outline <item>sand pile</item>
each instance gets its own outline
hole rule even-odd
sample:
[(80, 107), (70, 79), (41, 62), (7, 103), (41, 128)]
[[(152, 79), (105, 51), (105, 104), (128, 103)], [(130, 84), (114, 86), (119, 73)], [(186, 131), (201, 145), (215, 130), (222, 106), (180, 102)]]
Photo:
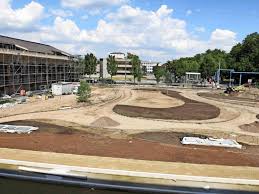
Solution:
[(90, 124), (91, 126), (96, 127), (114, 127), (119, 125), (121, 124), (108, 117), (104, 117), (106, 116), (102, 117), (101, 117), (96, 120)]

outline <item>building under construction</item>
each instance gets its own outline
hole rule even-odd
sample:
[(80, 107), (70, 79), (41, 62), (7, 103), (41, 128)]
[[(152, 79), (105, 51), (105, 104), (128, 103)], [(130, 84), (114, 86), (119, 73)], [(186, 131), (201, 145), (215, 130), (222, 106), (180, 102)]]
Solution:
[(45, 89), (50, 87), (52, 83), (61, 82), (69, 82), (78, 81), (81, 73), (80, 67), (76, 59), (71, 55), (67, 53), (48, 45), (19, 39), (12, 38), (0, 35), (0, 94), (12, 94), (19, 93), (21, 89), (28, 91), (32, 91)]

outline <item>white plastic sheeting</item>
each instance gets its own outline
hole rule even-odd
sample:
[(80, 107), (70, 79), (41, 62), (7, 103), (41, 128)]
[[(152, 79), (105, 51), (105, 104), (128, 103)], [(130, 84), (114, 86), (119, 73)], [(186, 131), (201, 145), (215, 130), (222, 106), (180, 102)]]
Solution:
[(233, 148), (237, 148), (241, 149), (242, 147), (243, 146), (234, 140), (229, 139), (225, 139), (221, 138), (221, 139), (212, 138), (208, 138), (204, 139), (197, 137), (184, 137), (181, 142), (182, 144), (189, 145), (200, 145), (211, 146), (226, 147)]
[(33, 131), (38, 130), (38, 127), (26, 126), (9, 125), (0, 124), (0, 132), (9, 133), (16, 133), (20, 134), (25, 133), (29, 134)]

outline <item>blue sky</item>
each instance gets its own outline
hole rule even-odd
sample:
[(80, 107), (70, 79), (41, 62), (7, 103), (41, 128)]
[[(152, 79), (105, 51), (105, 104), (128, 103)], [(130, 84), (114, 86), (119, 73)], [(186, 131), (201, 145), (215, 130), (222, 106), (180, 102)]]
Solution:
[(141, 56), (142, 59), (149, 60), (163, 61), (184, 56), (191, 56), (197, 53), (210, 49), (218, 48), (228, 51), (232, 46), (241, 41), (248, 34), (259, 31), (259, 0), (253, 0), (172, 0), (62, 0), (1, 0), (0, 5), (1, 12), (0, 17), (3, 24), (0, 28), (0, 33), (2, 34), (50, 44), (73, 54), (84, 54), (91, 51), (99, 57), (104, 57), (110, 52), (115, 51), (132, 52)]

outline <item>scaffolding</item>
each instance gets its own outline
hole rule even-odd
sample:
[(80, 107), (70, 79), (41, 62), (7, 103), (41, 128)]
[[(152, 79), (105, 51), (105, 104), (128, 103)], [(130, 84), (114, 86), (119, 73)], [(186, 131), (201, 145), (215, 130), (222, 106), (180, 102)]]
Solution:
[(79, 81), (82, 72), (78, 61), (70, 56), (54, 55), (34, 52), (17, 50), (10, 48), (0, 48), (0, 94), (10, 94), (8, 95), (19, 93), (21, 89), (28, 91), (32, 91), (46, 89), (50, 87), (52, 83), (61, 82), (70, 82)]

